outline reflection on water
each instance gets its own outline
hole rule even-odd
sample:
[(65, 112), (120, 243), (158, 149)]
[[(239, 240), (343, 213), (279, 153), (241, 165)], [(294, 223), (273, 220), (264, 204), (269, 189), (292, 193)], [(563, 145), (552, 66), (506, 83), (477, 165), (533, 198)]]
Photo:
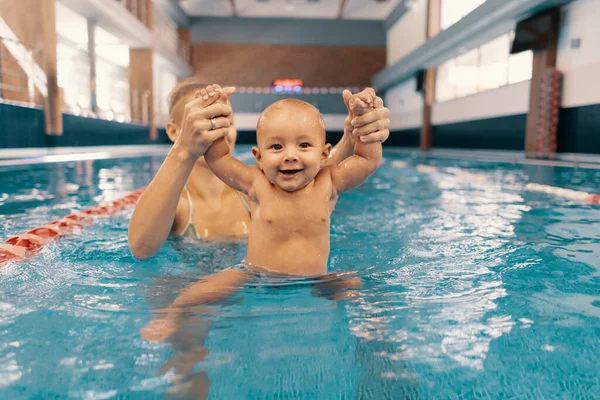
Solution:
[[(139, 330), (150, 321), (152, 311), (168, 305), (181, 290), (203, 277), (238, 263), (244, 257), (246, 242), (191, 242), (174, 237), (150, 261), (138, 262), (128, 252), (126, 235), (129, 213), (106, 220), (51, 245), (30, 262), (9, 266), (0, 273), (0, 398), (70, 397), (77, 398), (139, 397), (210, 398), (487, 398), (600, 398), (597, 366), (600, 362), (600, 276), (599, 209), (540, 193), (523, 192), (524, 183), (536, 182), (574, 188), (570, 179), (585, 191), (598, 192), (596, 172), (486, 164), (447, 160), (428, 160), (440, 173), (417, 172), (413, 166), (425, 161), (405, 158), (394, 167), (386, 163), (367, 184), (341, 198), (332, 218), (331, 272), (357, 271), (364, 284), (354, 297), (335, 301), (336, 296), (314, 288), (314, 282), (283, 282), (263, 277), (246, 285), (225, 301), (192, 310), (182, 321), (182, 328), (164, 344), (142, 341)], [(123, 160), (98, 160), (1, 171), (0, 233), (6, 237), (146, 185), (162, 161), (157, 157)]]

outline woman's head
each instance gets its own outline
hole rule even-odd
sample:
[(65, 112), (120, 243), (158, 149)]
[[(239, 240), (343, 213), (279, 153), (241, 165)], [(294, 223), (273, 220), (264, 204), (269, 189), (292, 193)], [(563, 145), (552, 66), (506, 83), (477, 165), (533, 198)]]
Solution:
[[(203, 83), (193, 78), (189, 78), (178, 83), (172, 90), (168, 98), (170, 120), (167, 124), (166, 129), (168, 135), (171, 141), (175, 142), (183, 125), (184, 114), (185, 110), (185, 105), (196, 98), (196, 92), (209, 86), (209, 84)], [(229, 135), (226, 137), (232, 148), (235, 143), (237, 134), (232, 115)], [(229, 100), (227, 103), (230, 104)]]

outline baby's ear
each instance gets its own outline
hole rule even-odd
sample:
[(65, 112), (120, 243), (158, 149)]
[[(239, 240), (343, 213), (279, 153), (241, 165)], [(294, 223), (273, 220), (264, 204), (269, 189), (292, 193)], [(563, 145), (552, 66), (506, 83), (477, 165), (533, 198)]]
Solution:
[(322, 160), (321, 158), (322, 163), (326, 163), (327, 162), (331, 152), (332, 148), (331, 144), (327, 143), (323, 148), (322, 155)]
[(252, 153), (255, 157), (257, 164), (258, 168), (262, 171), (261, 157), (261, 155), (260, 151), (258, 147), (252, 147)]

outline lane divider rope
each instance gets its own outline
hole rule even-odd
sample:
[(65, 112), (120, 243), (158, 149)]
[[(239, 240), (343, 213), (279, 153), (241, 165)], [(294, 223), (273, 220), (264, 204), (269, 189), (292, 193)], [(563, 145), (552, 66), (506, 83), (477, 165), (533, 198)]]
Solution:
[(135, 205), (144, 191), (145, 187), (129, 193), (129, 194), (111, 202), (103, 203), (82, 211), (68, 215), (62, 218), (32, 229), (23, 234), (17, 235), (10, 238), (3, 243), (0, 243), (0, 267), (7, 263), (21, 261), (32, 257), (41, 252), (44, 246), (53, 241), (77, 231), (81, 230), (84, 226), (93, 224), (96, 219), (114, 215), (126, 208)]
[[(586, 192), (541, 184), (529, 183), (524, 186), (524, 190), (536, 192), (541, 192), (554, 195), (560, 197), (583, 202), (589, 204), (600, 205), (600, 194)], [(457, 168), (449, 168), (448, 171), (453, 174), (455, 178), (473, 182), (483, 182), (489, 179), (488, 175), (468, 172)], [(430, 174), (439, 173), (443, 173), (437, 167), (421, 164), (420, 164), (415, 167), (418, 172)], [(392, 162), (392, 166), (399, 168), (403, 168), (409, 166), (404, 162)]]

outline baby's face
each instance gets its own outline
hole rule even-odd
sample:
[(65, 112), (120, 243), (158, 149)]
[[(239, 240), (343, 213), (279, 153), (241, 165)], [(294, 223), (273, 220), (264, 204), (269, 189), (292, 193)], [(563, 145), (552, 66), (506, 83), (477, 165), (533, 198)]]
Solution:
[(260, 118), (262, 118), (257, 134), (258, 148), (253, 149), (259, 167), (271, 183), (286, 191), (291, 192), (301, 189), (314, 179), (327, 159), (331, 146), (325, 143), (325, 132), (318, 113), (307, 110), (289, 110), (281, 109)]

